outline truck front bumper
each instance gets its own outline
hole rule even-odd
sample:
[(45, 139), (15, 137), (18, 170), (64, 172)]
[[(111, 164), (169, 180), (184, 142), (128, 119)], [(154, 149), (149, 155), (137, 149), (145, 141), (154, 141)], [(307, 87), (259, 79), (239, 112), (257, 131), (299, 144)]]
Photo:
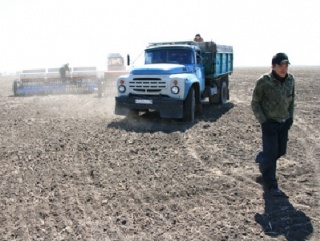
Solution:
[(183, 100), (175, 99), (169, 97), (159, 96), (119, 96), (115, 98), (115, 115), (127, 115), (130, 110), (139, 110), (143, 111), (148, 110), (155, 110), (159, 112), (161, 118), (183, 118)]

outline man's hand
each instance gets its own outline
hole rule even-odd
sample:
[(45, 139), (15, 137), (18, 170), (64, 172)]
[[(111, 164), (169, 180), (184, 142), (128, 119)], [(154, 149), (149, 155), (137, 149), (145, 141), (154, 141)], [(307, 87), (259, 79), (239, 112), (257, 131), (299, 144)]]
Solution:
[(291, 117), (287, 119), (285, 123), (287, 125), (288, 129), (290, 129), (293, 123), (293, 117), (292, 119)]

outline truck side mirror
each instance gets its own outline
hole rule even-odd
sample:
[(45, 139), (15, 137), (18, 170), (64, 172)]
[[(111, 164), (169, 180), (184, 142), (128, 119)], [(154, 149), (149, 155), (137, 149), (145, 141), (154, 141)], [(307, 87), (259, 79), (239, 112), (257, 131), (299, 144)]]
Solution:
[(127, 66), (131, 65), (130, 64), (130, 56), (131, 55), (127, 54)]

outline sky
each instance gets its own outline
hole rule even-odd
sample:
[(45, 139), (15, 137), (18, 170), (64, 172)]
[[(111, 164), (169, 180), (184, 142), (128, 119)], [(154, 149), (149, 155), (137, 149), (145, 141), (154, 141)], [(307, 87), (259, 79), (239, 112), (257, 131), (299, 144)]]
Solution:
[(142, 61), (144, 48), (151, 42), (192, 40), (196, 33), (201, 34), (205, 41), (213, 41), (219, 44), (232, 45), (234, 50), (234, 67), (249, 66), (270, 66), (272, 56), (278, 52), (284, 52), (288, 54), (291, 65), (320, 65), (320, 46), (319, 42), (320, 36), (319, 24), (320, 20), (320, 0), (199, 0), (195, 1), (167, 0), (118, 0), (114, 1), (106, 0), (0, 0), (0, 73), (9, 73), (26, 69), (58, 67), (68, 62), (71, 67), (82, 66), (93, 66), (102, 71), (107, 69), (107, 57), (109, 53), (120, 53), (124, 56), (130, 54), (132, 60), (136, 60), (136, 64)]

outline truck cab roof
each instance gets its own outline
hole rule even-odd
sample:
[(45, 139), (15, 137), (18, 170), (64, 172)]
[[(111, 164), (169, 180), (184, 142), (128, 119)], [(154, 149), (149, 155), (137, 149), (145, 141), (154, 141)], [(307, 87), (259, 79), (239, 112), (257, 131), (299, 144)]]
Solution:
[(192, 41), (176, 41), (174, 42), (159, 42), (149, 43), (147, 49), (153, 49), (161, 47), (161, 48), (166, 47), (171, 48), (175, 47), (173, 48), (179, 47), (183, 48), (196, 49), (200, 49), (196, 42)]

